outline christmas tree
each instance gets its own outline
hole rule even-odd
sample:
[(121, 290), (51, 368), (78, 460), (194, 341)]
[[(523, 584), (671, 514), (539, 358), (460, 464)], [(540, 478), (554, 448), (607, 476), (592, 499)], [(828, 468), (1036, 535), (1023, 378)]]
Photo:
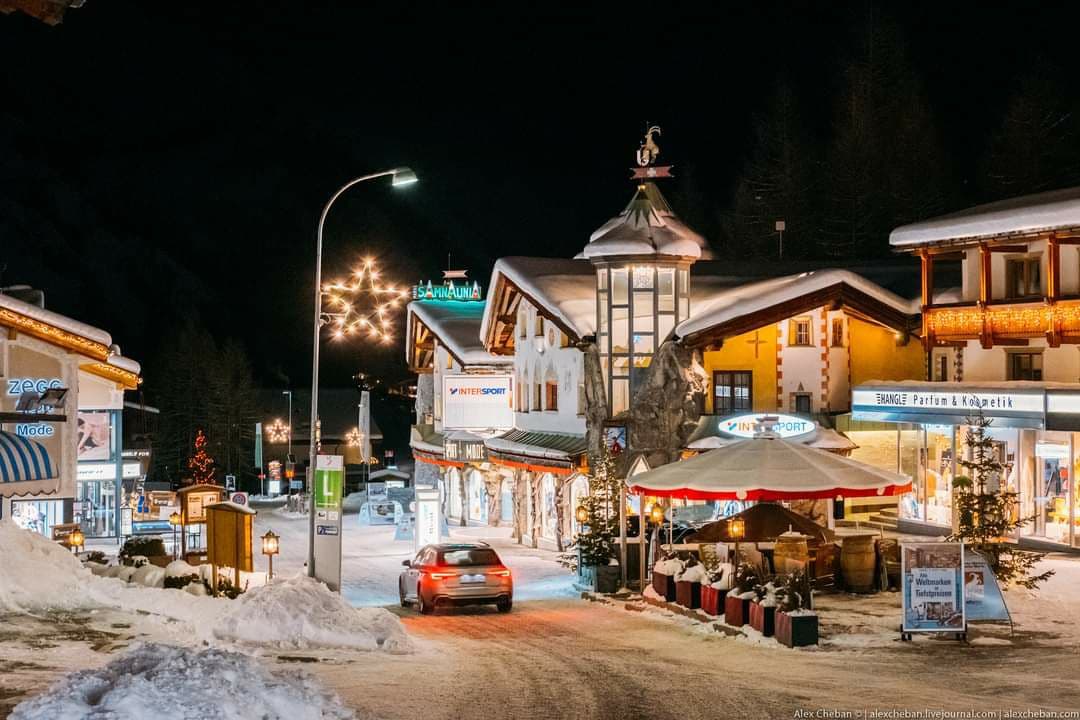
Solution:
[(194, 443), (194, 455), (188, 459), (188, 468), (191, 474), (193, 484), (214, 484), (215, 471), (213, 458), (206, 453), (207, 439), (201, 428), (197, 433)]
[(1035, 564), (1043, 558), (1043, 554), (1021, 550), (1013, 543), (1007, 541), (1006, 537), (1035, 518), (1019, 518), (1017, 492), (1006, 488), (1003, 483), (1004, 464), (999, 460), (993, 440), (987, 432), (992, 422), (980, 412), (978, 416), (966, 418), (966, 422), (970, 427), (965, 439), (966, 457), (957, 461), (969, 475), (955, 478), (954, 512), (958, 515), (958, 530), (948, 537), (953, 541), (959, 541), (984, 556), (997, 577), (1004, 585), (1015, 584), (1032, 590), (1053, 575), (1053, 570), (1033, 575)]
[(616, 542), (619, 532), (619, 505), (621, 493), (620, 481), (617, 477), (614, 457), (608, 448), (604, 447), (599, 457), (595, 458), (589, 481), (589, 493), (580, 503), (587, 513), (583, 529), (576, 537), (576, 542), (581, 554), (581, 563), (586, 566), (594, 565), (606, 567), (616, 555)]

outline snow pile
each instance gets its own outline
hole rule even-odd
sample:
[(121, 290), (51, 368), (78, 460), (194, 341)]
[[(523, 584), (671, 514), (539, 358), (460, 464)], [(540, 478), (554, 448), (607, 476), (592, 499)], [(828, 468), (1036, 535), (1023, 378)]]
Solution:
[(324, 692), (311, 680), (292, 671), (279, 676), (269, 671), (251, 657), (217, 649), (197, 650), (154, 644), (143, 644), (102, 668), (70, 674), (39, 696), (18, 704), (11, 715), (12, 720), (50, 720), (54, 718), (108, 718), (112, 720), (139, 719), (158, 714), (180, 713), (185, 717), (213, 720), (239, 720), (249, 718), (286, 718), (293, 720), (332, 718), (355, 718), (354, 713), (343, 706), (336, 696)]
[(315, 646), (356, 648), (371, 650), (383, 649), (392, 652), (411, 652), (412, 645), (399, 619), (383, 608), (353, 608), (341, 596), (329, 590), (324, 584), (301, 574), (253, 589), (237, 598), (215, 625), (214, 635), (219, 638), (286, 648), (302, 648)]
[(10, 520), (1, 520), (0, 525), (0, 610), (29, 610), (52, 607), (74, 607), (84, 603), (82, 587), (93, 576), (70, 551), (39, 534), (23, 530)]
[(686, 569), (674, 577), (678, 581), (703, 583), (708, 577), (703, 564), (697, 564)]

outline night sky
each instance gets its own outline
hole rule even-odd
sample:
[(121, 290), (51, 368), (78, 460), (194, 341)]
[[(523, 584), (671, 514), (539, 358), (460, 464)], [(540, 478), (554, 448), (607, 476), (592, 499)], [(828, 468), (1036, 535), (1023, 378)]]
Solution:
[[(1000, 120), (1012, 80), (1041, 53), (1076, 77), (1074, 22), (1057, 9), (993, 8), (984, 3), (905, 3), (893, 8), (862, 3), (745, 4), (668, 14), (618, 8), (512, 16), (504, 9), (434, 10), (411, 3), (327, 5), (301, 2), (179, 3), (90, 0), (54, 28), (19, 14), (0, 17), (0, 284), (28, 283), (45, 289), (49, 307), (108, 329), (127, 354), (145, 362), (168, 346), (184, 317), (195, 313), (219, 338), (238, 337), (246, 344), (261, 383), (304, 385), (310, 366), (310, 312), (315, 222), (328, 195), (351, 176), (398, 165), (413, 166), (422, 182), (405, 192), (373, 185), (353, 190), (333, 211), (327, 227), (327, 276), (370, 253), (400, 282), (438, 276), (448, 256), (485, 284), (494, 258), (515, 253), (570, 257), (584, 245), (590, 232), (622, 208), (633, 191), (627, 175), (645, 121), (662, 125), (662, 161), (674, 163), (679, 178), (664, 190), (686, 216), (713, 216), (727, 208), (752, 135), (752, 121), (782, 76), (791, 83), (805, 107), (812, 132), (825, 136), (845, 63), (869, 14), (896, 19), (907, 37), (911, 62), (924, 83), (959, 188), (970, 181), (986, 136)], [(343, 386), (358, 369), (404, 377), (401, 349), (366, 350), (354, 344), (327, 351), (323, 384)], [(682, 206), (689, 180), (702, 207)]]

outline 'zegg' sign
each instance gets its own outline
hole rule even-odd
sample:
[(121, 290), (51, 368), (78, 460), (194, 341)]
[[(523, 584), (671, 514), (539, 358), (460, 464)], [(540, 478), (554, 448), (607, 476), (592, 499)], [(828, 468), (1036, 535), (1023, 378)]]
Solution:
[(49, 379), (41, 378), (9, 378), (6, 380), (7, 386), (6, 394), (9, 396), (19, 396), (25, 392), (36, 392), (40, 394), (49, 389), (57, 389), (63, 387), (62, 382), (59, 378), (53, 378)]

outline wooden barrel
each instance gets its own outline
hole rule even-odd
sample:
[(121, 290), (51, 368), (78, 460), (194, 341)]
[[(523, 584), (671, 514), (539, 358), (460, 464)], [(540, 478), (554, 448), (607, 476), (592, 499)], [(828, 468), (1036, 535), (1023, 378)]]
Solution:
[(780, 535), (775, 542), (773, 556), (775, 573), (786, 574), (805, 569), (809, 561), (808, 537), (797, 532), (789, 531)]
[(843, 537), (841, 551), (841, 566), (844, 585), (850, 592), (873, 592), (875, 585), (874, 581), (876, 562), (875, 541), (876, 535), (853, 535)]

